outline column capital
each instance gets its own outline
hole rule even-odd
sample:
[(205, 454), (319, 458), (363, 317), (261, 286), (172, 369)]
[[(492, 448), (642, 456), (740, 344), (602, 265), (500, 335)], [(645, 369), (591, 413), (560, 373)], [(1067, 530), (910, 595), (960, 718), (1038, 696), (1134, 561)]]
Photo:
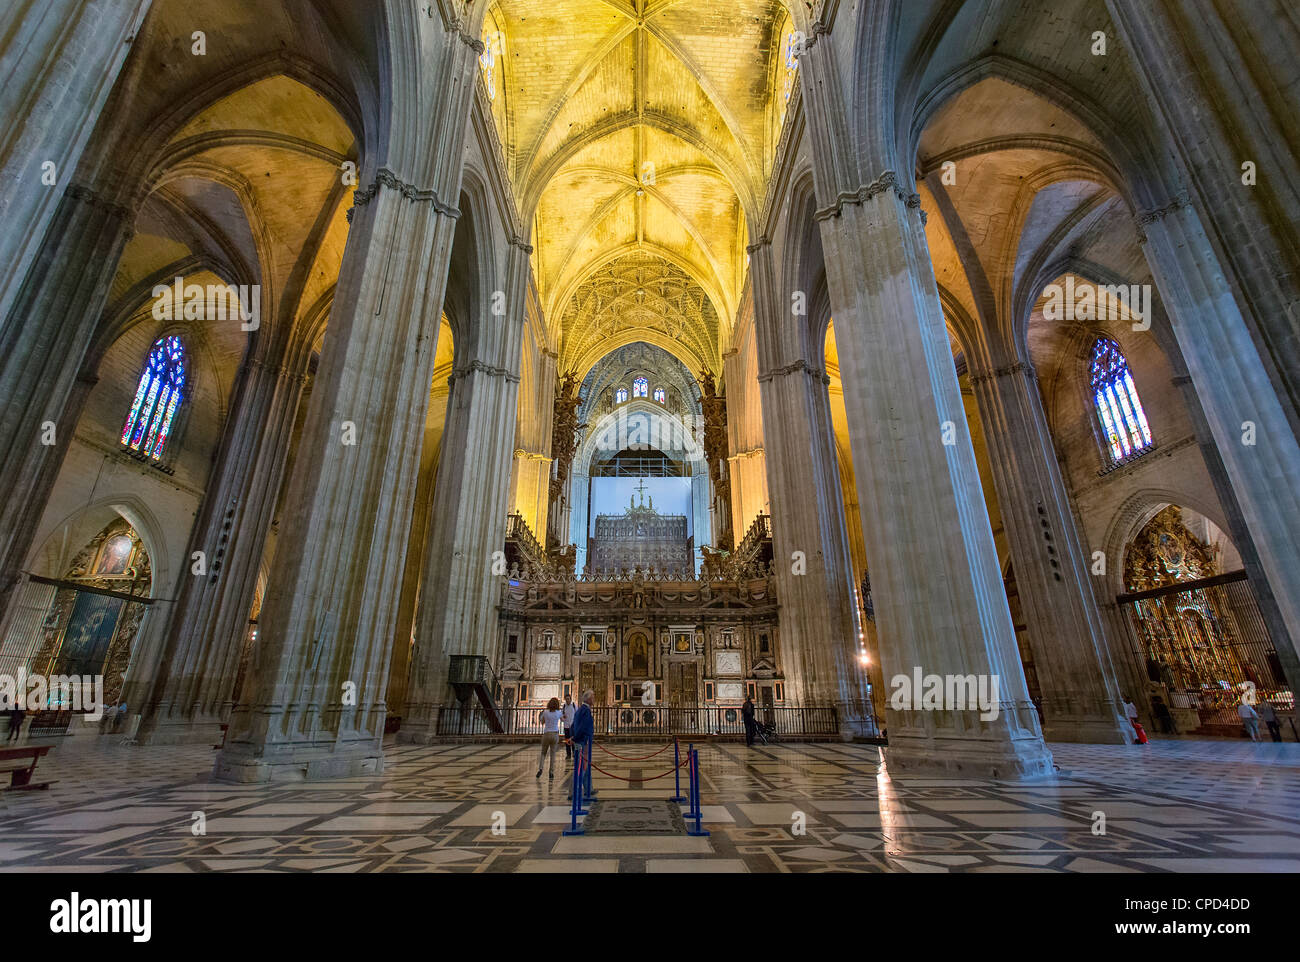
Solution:
[(528, 256), (532, 254), (534, 249), (531, 245), (527, 244), (521, 236), (517, 235), (512, 235), (509, 239), (509, 244), (514, 247), (518, 248), (524, 255)]
[(519, 383), (520, 379), (519, 375), (511, 373), (508, 369), (495, 367), (478, 360), (473, 360), (459, 370), (454, 370), (448, 379), (449, 384), (476, 371), (484, 373), (494, 377), (504, 377), (509, 383)]
[(382, 186), (398, 191), (408, 200), (415, 202), (430, 202), (438, 213), (457, 219), (460, 215), (460, 209), (442, 201), (434, 189), (422, 189), (401, 180), (390, 170), (385, 167), (378, 170), (374, 182), (368, 187), (354, 192), (354, 207), (347, 212), (347, 220), (351, 224), (354, 209), (368, 205), (377, 195)]
[(766, 382), (777, 376), (783, 377), (801, 370), (806, 371), (809, 376), (827, 385), (830, 385), (830, 378), (825, 372), (811, 365), (802, 358), (790, 364), (764, 372), (760, 372), (757, 379), (760, 383)]
[(1144, 210), (1135, 215), (1134, 220), (1140, 244), (1145, 244), (1147, 239), (1145, 232), (1146, 227), (1162, 220), (1168, 215), (1190, 205), (1190, 200), (1186, 191), (1182, 191), (1162, 207)]
[(839, 216), (845, 205), (861, 206), (871, 199), (888, 191), (893, 191), (898, 198), (908, 209), (920, 209), (920, 198), (919, 194), (905, 192), (895, 171), (885, 170), (874, 180), (851, 191), (842, 191), (838, 193), (834, 202), (814, 213), (814, 219), (819, 221)]
[(100, 194), (85, 184), (75, 183), (68, 186), (66, 196), (86, 205), (125, 220), (132, 218), (132, 210), (127, 206), (113, 203), (104, 199)]
[(970, 374), (972, 385), (1007, 377), (1023, 372), (1030, 380), (1037, 380), (1037, 374), (1032, 364), (1022, 361), (1016, 361), (1015, 363), (988, 370)]

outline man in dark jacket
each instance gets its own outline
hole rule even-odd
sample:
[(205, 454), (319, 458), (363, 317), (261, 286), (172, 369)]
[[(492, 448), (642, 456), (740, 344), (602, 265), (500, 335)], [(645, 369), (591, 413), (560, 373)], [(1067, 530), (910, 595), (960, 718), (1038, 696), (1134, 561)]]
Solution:
[(752, 747), (755, 737), (756, 730), (755, 713), (755, 707), (752, 699), (752, 695), (747, 695), (746, 699), (742, 707), (742, 718), (744, 723), (746, 743), (748, 747)]
[[(594, 716), (592, 710), (594, 702), (594, 692), (590, 688), (582, 693), (582, 702), (574, 715), (570, 739), (575, 755), (575, 759), (583, 759), (583, 752), (588, 751), (594, 736)], [(572, 791), (570, 787), (570, 796)]]

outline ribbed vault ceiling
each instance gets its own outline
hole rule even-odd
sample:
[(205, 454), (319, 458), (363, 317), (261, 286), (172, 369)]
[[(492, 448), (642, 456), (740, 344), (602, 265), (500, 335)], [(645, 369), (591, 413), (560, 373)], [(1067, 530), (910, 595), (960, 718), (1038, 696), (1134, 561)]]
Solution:
[[(533, 217), (534, 267), (547, 318), (561, 326), (561, 367), (577, 367), (597, 336), (617, 337), (605, 349), (644, 338), (635, 329), (668, 337), (680, 331), (685, 349), (675, 351), (686, 364), (718, 367), (719, 318), (726, 328), (734, 317), (744, 280), (748, 216), (755, 215), (769, 173), (784, 108), (782, 46), (789, 19), (781, 0), (744, 0), (704, 5), (675, 0), (502, 0), (489, 11), (484, 35), (493, 43), (493, 107), (509, 170), (524, 214)], [(675, 288), (675, 293), (637, 299), (626, 290), (635, 272)], [(656, 309), (675, 309), (680, 303), (685, 315), (654, 315)], [(604, 324), (605, 335), (585, 325)]]

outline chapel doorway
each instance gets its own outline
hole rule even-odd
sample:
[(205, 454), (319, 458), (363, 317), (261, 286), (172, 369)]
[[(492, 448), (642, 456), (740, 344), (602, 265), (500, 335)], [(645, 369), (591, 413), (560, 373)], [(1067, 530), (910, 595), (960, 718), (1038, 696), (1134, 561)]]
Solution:
[(696, 708), (698, 701), (698, 666), (694, 663), (677, 662), (669, 664), (668, 679), (669, 686), (668, 695), (670, 707), (685, 708)]
[(607, 680), (607, 665), (602, 662), (582, 662), (579, 666), (579, 696), (589, 689), (593, 691), (595, 697), (594, 702), (595, 706), (603, 706), (605, 699)]

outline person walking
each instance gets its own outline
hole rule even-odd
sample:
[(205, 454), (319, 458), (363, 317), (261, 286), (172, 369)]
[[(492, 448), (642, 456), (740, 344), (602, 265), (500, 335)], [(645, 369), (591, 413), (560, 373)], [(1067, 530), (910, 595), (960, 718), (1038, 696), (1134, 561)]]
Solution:
[(541, 745), (541, 753), (536, 777), (541, 778), (542, 770), (549, 751), (550, 757), (550, 769), (549, 778), (553, 780), (555, 773), (555, 759), (558, 749), (562, 716), (559, 699), (552, 697), (547, 704), (546, 709), (541, 712), (539, 717), (543, 725), (543, 731)]
[(577, 708), (570, 693), (566, 691), (562, 711), (562, 718), (566, 764), (573, 758), (573, 747), (571, 738), (573, 721)]
[(1243, 699), (1238, 705), (1237, 712), (1247, 733), (1253, 742), (1259, 742), (1258, 726), (1259, 722), (1259, 715), (1247, 701)]
[(746, 699), (742, 707), (742, 718), (744, 723), (746, 743), (747, 747), (752, 747), (756, 735), (755, 707), (752, 699), (752, 695), (747, 694)]

